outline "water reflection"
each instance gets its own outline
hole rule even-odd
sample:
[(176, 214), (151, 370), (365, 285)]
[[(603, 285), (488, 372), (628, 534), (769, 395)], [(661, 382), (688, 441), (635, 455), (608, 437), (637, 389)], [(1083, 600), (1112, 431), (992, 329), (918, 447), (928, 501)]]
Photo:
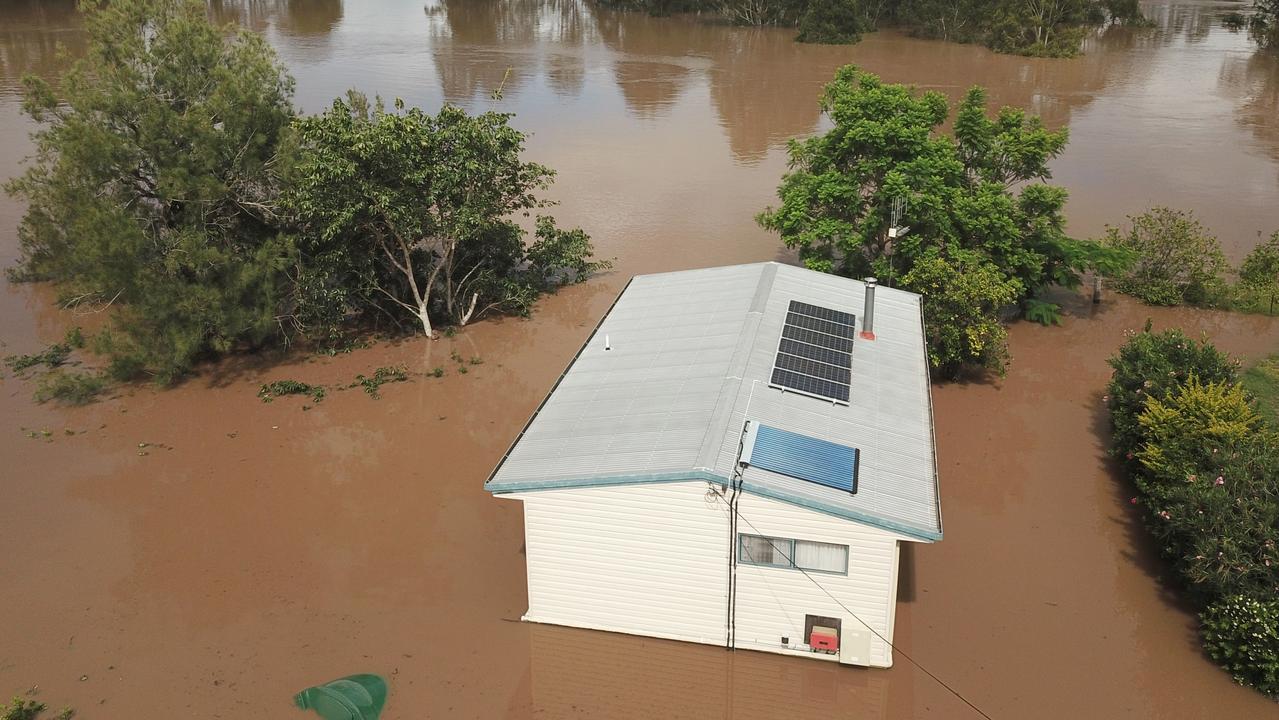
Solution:
[(54, 80), (64, 64), (59, 55), (63, 49), (73, 58), (83, 53), (84, 39), (80, 32), (75, 0), (19, 0), (0, 4), (0, 95), (19, 91), (21, 77), (28, 73)]
[(343, 18), (343, 0), (209, 0), (210, 14), (220, 22), (237, 24), (262, 33), (272, 26), (287, 36), (307, 37), (324, 36), (332, 32)]
[[(721, 648), (546, 625), (528, 625), (530, 672), (528, 685), (535, 716), (632, 719), (667, 718), (730, 718), (741, 720), (784, 718), (856, 718), (864, 720), (911, 716), (903, 691), (912, 684), (901, 674), (844, 668), (834, 664), (799, 658), (781, 658), (767, 654), (744, 651), (728, 653)], [(890, 706), (890, 686), (895, 692)]]
[[(1279, 57), (1272, 53), (1260, 51), (1244, 58), (1234, 55), (1224, 57), (1220, 74), (1220, 83), (1228, 92), (1228, 96), (1240, 98), (1235, 110), (1235, 117), (1238, 123), (1249, 130), (1260, 144), (1274, 158), (1279, 161), (1279, 123), (1275, 123), (1279, 115)], [(1279, 227), (1279, 217), (1275, 217), (1275, 224)]]

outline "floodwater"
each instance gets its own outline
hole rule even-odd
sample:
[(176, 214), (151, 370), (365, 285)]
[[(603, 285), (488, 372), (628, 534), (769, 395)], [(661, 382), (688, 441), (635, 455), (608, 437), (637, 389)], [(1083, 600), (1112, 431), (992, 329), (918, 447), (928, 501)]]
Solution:
[[(609, 12), (568, 0), (350, 2), (245, 0), (215, 4), (217, 14), (265, 32), (298, 79), (298, 101), (313, 112), (350, 86), (434, 109), (443, 101), (515, 112), (535, 158), (558, 169), (559, 219), (586, 227), (617, 270), (541, 303), (532, 319), (481, 322), (450, 340), (387, 343), (332, 359), (226, 362), (167, 392), (139, 386), (82, 410), (34, 405), (30, 380), (0, 379), (0, 697), (38, 685), (40, 699), (78, 706), (85, 718), (290, 717), (289, 697), (302, 687), (354, 672), (379, 672), (391, 680), (387, 718), (963, 718), (977, 715), (905, 659), (912, 657), (994, 718), (1246, 718), (1279, 716), (1275, 705), (1233, 683), (1200, 654), (1193, 617), (1161, 578), (1159, 564), (1103, 451), (1105, 359), (1145, 319), (1207, 335), (1246, 359), (1279, 348), (1279, 323), (1265, 318), (1148, 308), (1111, 296), (1098, 308), (1072, 297), (1064, 327), (1012, 326), (1012, 370), (999, 382), (937, 386), (935, 396), (946, 539), (907, 552), (897, 627), (898, 667), (874, 672), (782, 657), (516, 622), (526, 606), (520, 506), (485, 495), (480, 483), (623, 284), (634, 273), (787, 257), (751, 217), (770, 200), (785, 163), (784, 140), (821, 128), (814, 97), (844, 62), (956, 96), (974, 82), (990, 87), (992, 102), (1023, 106), (1073, 134), (1054, 174), (1071, 192), (1070, 229), (1087, 236), (1155, 203), (1193, 209), (1218, 233), (1233, 260), (1279, 226), (1279, 59), (1255, 53), (1244, 36), (1221, 29), (1217, 16), (1239, 4), (1204, 2), (1148, 6), (1156, 31), (1106, 30), (1074, 61), (1031, 60), (878, 32), (851, 49), (795, 46), (786, 31), (759, 31)], [(54, 78), (83, 44), (68, 2), (0, 1), (0, 177), (17, 173), (30, 127), (18, 112), (17, 77), (28, 71)], [(0, 353), (30, 352), (59, 338), (69, 325), (101, 322), (57, 313), (47, 287), (0, 287)], [(261, 381), (285, 377), (332, 385), (396, 362), (419, 371), (445, 365), (447, 377), (384, 387), (380, 401), (356, 391), (336, 392), (307, 412), (295, 398), (264, 405), (254, 395)], [(0, 198), (0, 262), (13, 262), (21, 206)], [(484, 360), (462, 375), (448, 359), (452, 352)]]

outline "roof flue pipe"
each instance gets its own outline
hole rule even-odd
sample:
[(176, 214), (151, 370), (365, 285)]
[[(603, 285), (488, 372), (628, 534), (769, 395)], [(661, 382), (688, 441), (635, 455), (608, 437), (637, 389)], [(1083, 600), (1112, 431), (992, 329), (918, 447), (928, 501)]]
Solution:
[(860, 333), (860, 337), (867, 340), (875, 340), (875, 335), (873, 329), (875, 298), (875, 292), (877, 284), (877, 279), (873, 277), (865, 278), (863, 325)]

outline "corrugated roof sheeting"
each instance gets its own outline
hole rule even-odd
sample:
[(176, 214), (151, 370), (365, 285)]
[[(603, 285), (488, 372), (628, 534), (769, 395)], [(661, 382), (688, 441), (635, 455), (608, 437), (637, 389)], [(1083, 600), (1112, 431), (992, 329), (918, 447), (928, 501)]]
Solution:
[(494, 492), (610, 475), (642, 477), (690, 471), (730, 478), (746, 419), (860, 449), (859, 488), (855, 495), (751, 467), (742, 476), (746, 489), (925, 538), (940, 537), (941, 527), (935, 471), (930, 397), (918, 295), (884, 287), (876, 292), (875, 341), (854, 341), (851, 398), (846, 406), (767, 386), (790, 300), (797, 300), (854, 314), (861, 330), (864, 283), (771, 262), (635, 277), (487, 485)]

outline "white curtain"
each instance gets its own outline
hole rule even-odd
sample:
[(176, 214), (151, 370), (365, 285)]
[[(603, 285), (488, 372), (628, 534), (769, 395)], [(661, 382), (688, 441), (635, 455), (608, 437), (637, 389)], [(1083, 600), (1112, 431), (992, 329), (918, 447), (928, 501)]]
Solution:
[(800, 540), (794, 542), (794, 560), (797, 567), (809, 570), (846, 574), (847, 570), (848, 547), (843, 545)]

